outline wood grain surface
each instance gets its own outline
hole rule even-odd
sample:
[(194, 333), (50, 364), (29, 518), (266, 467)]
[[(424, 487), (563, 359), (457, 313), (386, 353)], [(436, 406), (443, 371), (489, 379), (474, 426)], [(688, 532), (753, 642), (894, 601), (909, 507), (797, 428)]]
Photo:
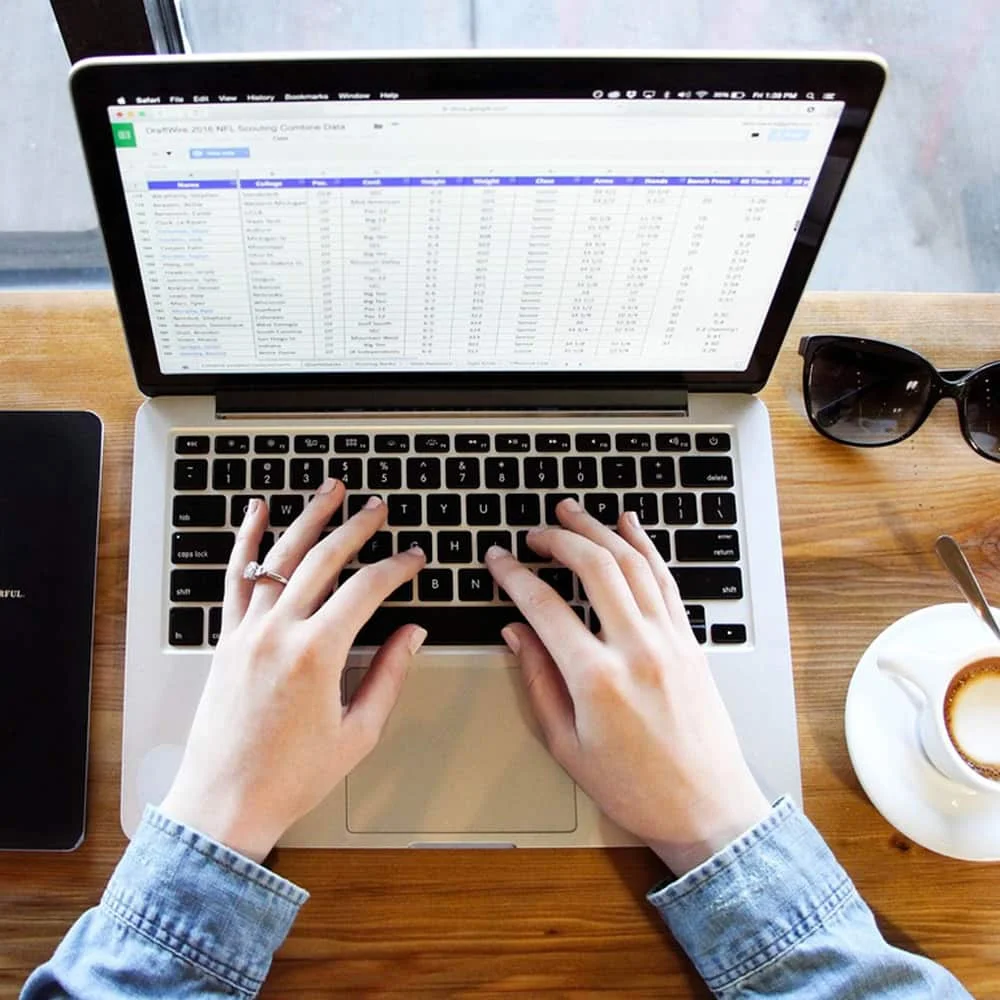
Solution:
[[(896, 447), (868, 451), (841, 447), (818, 437), (802, 415), (798, 336), (819, 332), (860, 332), (916, 347), (941, 366), (968, 366), (1000, 357), (1000, 296), (830, 293), (806, 297), (764, 396), (772, 415), (799, 719), (806, 809), (868, 901), (890, 941), (944, 963), (980, 998), (1000, 998), (1000, 865), (979, 865), (942, 858), (905, 840), (877, 814), (855, 779), (844, 741), (843, 708), (851, 672), (865, 646), (891, 621), (918, 607), (958, 599), (931, 549), (936, 535), (947, 530), (963, 545), (988, 594), (1000, 600), (1000, 466), (977, 457), (961, 438), (954, 405), (943, 402), (918, 434)], [(545, 995), (704, 996), (708, 993), (643, 896), (664, 873), (649, 851), (626, 849), (504, 852), (278, 851), (275, 868), (313, 893), (274, 965), (264, 997)], [(30, 970), (48, 957), (79, 913), (95, 903), (126, 842), (117, 821), (132, 424), (139, 402), (113, 300), (108, 292), (0, 294), (0, 408), (89, 408), (103, 417), (106, 433), (100, 538), (87, 837), (82, 849), (70, 854), (0, 853), (0, 997), (14, 997)], [(3, 669), (30, 669), (30, 664), (4, 664)]]

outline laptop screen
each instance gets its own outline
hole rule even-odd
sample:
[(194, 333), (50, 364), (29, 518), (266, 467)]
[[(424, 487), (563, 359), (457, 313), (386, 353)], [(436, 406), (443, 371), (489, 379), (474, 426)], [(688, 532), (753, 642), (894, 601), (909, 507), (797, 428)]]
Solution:
[(159, 367), (164, 375), (401, 372), (742, 372), (747, 368), (845, 106), (838, 93), (594, 89), (580, 96), (413, 97), (399, 91), (281, 93), (275, 92), (129, 94), (106, 106)]

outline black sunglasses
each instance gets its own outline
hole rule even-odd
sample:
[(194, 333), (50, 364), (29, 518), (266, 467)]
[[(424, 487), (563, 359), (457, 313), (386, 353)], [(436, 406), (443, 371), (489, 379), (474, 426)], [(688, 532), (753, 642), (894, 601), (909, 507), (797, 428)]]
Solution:
[(814, 428), (825, 437), (841, 443), (863, 447), (892, 445), (915, 433), (942, 397), (956, 399), (963, 437), (978, 454), (993, 461), (1000, 461), (1000, 360), (970, 370), (937, 370), (929, 361), (910, 349), (876, 340), (846, 336), (805, 336), (799, 343), (799, 353), (804, 358), (803, 389), (807, 413)]

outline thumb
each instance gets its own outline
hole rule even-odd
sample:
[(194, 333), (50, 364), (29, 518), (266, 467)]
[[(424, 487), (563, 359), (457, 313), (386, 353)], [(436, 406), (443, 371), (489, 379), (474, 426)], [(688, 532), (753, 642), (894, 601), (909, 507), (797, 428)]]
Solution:
[(508, 646), (520, 662), (530, 704), (540, 724), (548, 746), (554, 752), (556, 746), (566, 746), (569, 739), (575, 740), (575, 714), (572, 700), (560, 671), (545, 646), (531, 627), (521, 623), (512, 623), (504, 628), (501, 633)]
[(397, 701), (413, 656), (419, 649), (427, 635), (426, 630), (418, 626), (399, 628), (380, 648), (374, 657), (346, 712), (344, 723), (345, 729), (353, 729), (363, 742), (368, 742), (363, 738), (373, 736), (369, 750), (378, 739), (391, 712)]

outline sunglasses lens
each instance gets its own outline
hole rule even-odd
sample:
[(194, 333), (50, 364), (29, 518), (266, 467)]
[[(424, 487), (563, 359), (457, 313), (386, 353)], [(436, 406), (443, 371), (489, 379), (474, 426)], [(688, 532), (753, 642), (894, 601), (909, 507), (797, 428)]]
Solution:
[(965, 422), (970, 437), (977, 448), (989, 457), (1000, 460), (1000, 364), (996, 364), (982, 370), (968, 385), (968, 394), (965, 401)]
[(814, 355), (807, 378), (807, 401), (812, 419), (824, 433), (843, 443), (859, 445), (889, 444), (902, 438), (914, 428), (924, 413), (932, 385), (932, 377), (926, 366), (906, 353), (870, 351), (858, 347), (833, 343), (822, 346)]

